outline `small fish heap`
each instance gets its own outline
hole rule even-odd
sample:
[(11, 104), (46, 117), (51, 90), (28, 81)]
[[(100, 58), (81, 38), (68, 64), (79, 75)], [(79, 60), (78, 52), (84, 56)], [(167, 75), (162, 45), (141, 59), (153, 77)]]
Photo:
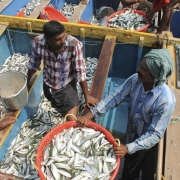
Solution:
[(44, 0), (33, 0), (26, 5), (26, 6), (19, 10), (19, 12), (24, 11), (25, 18), (26, 17), (27, 17), (31, 15), (32, 11), (34, 11), (37, 6), (41, 4), (40, 3)]
[(42, 100), (40, 104), (37, 112), (34, 116), (23, 123), (20, 130), (18, 134), (13, 141), (10, 147), (9, 147), (4, 159), (0, 164), (0, 170), (8, 174), (12, 174), (18, 177), (28, 180), (40, 180), (36, 170), (32, 165), (30, 161), (31, 157), (35, 154), (39, 143), (45, 134), (58, 124), (59, 124), (63, 123), (63, 119), (59, 113), (53, 108), (52, 108), (50, 103), (42, 94)]
[(61, 179), (70, 180), (109, 180), (114, 169), (116, 168), (117, 164), (115, 155), (113, 151), (113, 145), (108, 142), (105, 138), (105, 135), (99, 131), (95, 131), (94, 129), (88, 128), (74, 128), (72, 127), (66, 130), (55, 136), (51, 143), (47, 145), (44, 151), (44, 158), (41, 163), (42, 167), (42, 171), (46, 179), (51, 180), (57, 180)]
[(28, 70), (27, 65), (29, 61), (30, 58), (29, 58), (28, 54), (16, 53), (12, 54), (14, 55), (8, 57), (5, 61), (3, 65), (2, 65), (0, 69), (0, 73), (1, 73), (12, 70), (13, 71), (17, 71), (22, 73), (26, 76), (27, 76), (27, 72)]
[(72, 3), (69, 4), (65, 3), (63, 9), (60, 10), (61, 13), (68, 19), (73, 15), (74, 11), (74, 9), (78, 6), (76, 4), (72, 4)]
[[(40, 180), (36, 170), (31, 164), (30, 160), (33, 154), (35, 154), (40, 141), (47, 132), (57, 125), (63, 123), (63, 119), (60, 113), (59, 113), (52, 107), (50, 102), (45, 98), (42, 93), (42, 98), (38, 109), (36, 114), (31, 118), (24, 122), (20, 129), (19, 133), (17, 135), (14, 139), (5, 156), (2, 162), (0, 162), (0, 171), (4, 172), (8, 174), (12, 174), (18, 177), (28, 180)], [(27, 54), (15, 53), (13, 55), (8, 57), (0, 69), (0, 73), (11, 70), (22, 72), (26, 76), (28, 71), (27, 66), (29, 60), (29, 56)], [(86, 62), (87, 80), (88, 85), (88, 89), (90, 89), (97, 64), (98, 59), (89, 57)], [(77, 83), (78, 92), (80, 108), (79, 109), (79, 113), (82, 114), (85, 104), (85, 100), (79, 83)], [(6, 112), (2, 104), (1, 105), (4, 110), (3, 112)], [(90, 62), (92, 58), (92, 63)]]
[(95, 14), (95, 16), (94, 14), (91, 20), (90, 24), (94, 25), (99, 26), (99, 25), (101, 21), (100, 17), (99, 16)]
[[(94, 75), (95, 75), (96, 68), (98, 63), (98, 59), (94, 57), (95, 58), (87, 57), (86, 60), (86, 78), (88, 89), (89, 90), (90, 90)], [(84, 108), (86, 104), (85, 105), (85, 100), (82, 89), (79, 83), (77, 83), (77, 91), (79, 99), (79, 105), (78, 103), (79, 109), (79, 116), (82, 115)]]
[(123, 29), (128, 30), (132, 30), (132, 31), (141, 29), (142, 28), (148, 24), (148, 23), (147, 19), (143, 16), (131, 10), (129, 10), (124, 13), (122, 13), (118, 15), (117, 14), (108, 21), (110, 27), (114, 27)]

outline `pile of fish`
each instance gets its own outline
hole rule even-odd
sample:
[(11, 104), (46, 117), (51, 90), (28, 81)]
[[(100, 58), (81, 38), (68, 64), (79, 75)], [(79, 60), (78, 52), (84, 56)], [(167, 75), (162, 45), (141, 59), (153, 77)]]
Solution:
[(74, 11), (74, 9), (78, 6), (76, 4), (72, 4), (72, 3), (69, 4), (65, 3), (63, 9), (60, 10), (61, 13), (68, 19), (73, 15)]
[[(88, 90), (90, 90), (92, 84), (93, 78), (95, 74), (96, 68), (98, 63), (98, 59), (97, 58), (93, 58), (90, 57), (86, 58), (86, 78), (87, 82)], [(82, 115), (85, 105), (85, 99), (83, 93), (82, 88), (81, 88), (79, 83), (77, 83), (77, 91), (79, 99), (79, 105), (78, 103), (79, 109), (79, 116)]]
[[(45, 98), (42, 93), (42, 99), (36, 114), (33, 117), (29, 119), (22, 125), (18, 134), (13, 141), (6, 154), (4, 160), (0, 164), (0, 171), (4, 172), (8, 174), (12, 174), (18, 177), (29, 180), (40, 180), (40, 179), (35, 168), (31, 165), (30, 158), (35, 154), (40, 141), (46, 133), (52, 129), (55, 126), (63, 123), (63, 119), (60, 114), (52, 107), (50, 102)], [(27, 75), (27, 65), (29, 58), (27, 54), (15, 53), (6, 59), (0, 70), (1, 73), (10, 70), (19, 71)], [(98, 60), (95, 58), (87, 58), (86, 65), (87, 77), (88, 89), (90, 89), (92, 81), (94, 75)], [(78, 91), (80, 108), (79, 109), (81, 115), (82, 113), (84, 105), (85, 107), (85, 102), (79, 82), (77, 85)]]
[(136, 14), (133, 10), (129, 10), (125, 12), (118, 15), (117, 14), (108, 21), (109, 26), (111, 27), (122, 28), (120, 29), (130, 30), (135, 31), (133, 30), (138, 30), (142, 28), (148, 24), (148, 23), (147, 19), (143, 16), (137, 13)]
[(31, 15), (32, 11), (34, 11), (37, 6), (43, 1), (41, 0), (33, 0), (29, 2), (26, 6), (19, 10), (19, 12), (24, 11), (25, 18), (26, 17), (27, 17)]
[(48, 102), (42, 95), (42, 100), (39, 106), (37, 113), (31, 118), (24, 122), (17, 136), (16, 136), (8, 150), (4, 159), (0, 164), (0, 170), (8, 174), (12, 174), (18, 177), (29, 180), (40, 180), (40, 179), (35, 169), (32, 165), (30, 161), (31, 157), (35, 154), (39, 143), (46, 133), (52, 129), (56, 125), (63, 122), (63, 118), (61, 118), (60, 114), (53, 108), (51, 107), (50, 102)]
[(94, 25), (99, 26), (99, 25), (101, 21), (100, 17), (96, 14), (94, 14), (91, 20), (90, 24)]
[(94, 180), (106, 180), (110, 179), (111, 174), (117, 165), (116, 159), (115, 155), (113, 151), (113, 145), (108, 142), (105, 138), (105, 135), (99, 131), (95, 131), (94, 129), (88, 128), (73, 128), (73, 127), (63, 131), (59, 134), (54, 136), (54, 138), (51, 143), (47, 145), (44, 151), (44, 158), (41, 163), (42, 167), (42, 171), (46, 179), (50, 180), (51, 179), (57, 180), (61, 179), (74, 180), (81, 180), (85, 179)]
[(12, 54), (14, 55), (8, 57), (5, 61), (3, 65), (2, 65), (0, 69), (0, 73), (1, 73), (12, 70), (13, 71), (17, 71), (22, 73), (26, 76), (27, 76), (27, 72), (28, 70), (27, 65), (29, 61), (30, 58), (29, 58), (28, 54), (16, 53)]

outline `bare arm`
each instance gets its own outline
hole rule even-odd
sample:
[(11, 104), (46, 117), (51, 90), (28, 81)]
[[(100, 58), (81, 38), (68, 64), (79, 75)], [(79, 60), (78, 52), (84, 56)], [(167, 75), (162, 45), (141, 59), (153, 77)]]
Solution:
[(88, 112), (88, 113), (83, 116), (82, 116), (77, 119), (79, 126), (83, 126), (82, 127), (87, 125), (88, 122), (92, 120), (93, 120), (94, 117), (92, 113), (90, 112)]
[(90, 105), (94, 106), (98, 103), (98, 99), (95, 98), (91, 96), (90, 95), (88, 91), (87, 85), (87, 81), (86, 80), (81, 82), (80, 83), (81, 87), (83, 91), (83, 93), (85, 97), (87, 107), (90, 108)]
[(171, 8), (170, 9), (167, 5), (163, 10), (163, 14), (162, 18), (160, 22), (159, 28), (157, 29), (157, 33), (159, 34), (163, 33), (162, 32), (165, 28), (170, 20), (172, 15), (173, 7)]
[(32, 85), (33, 77), (37, 70), (31, 69), (29, 69), (28, 72), (27, 84), (28, 88)]

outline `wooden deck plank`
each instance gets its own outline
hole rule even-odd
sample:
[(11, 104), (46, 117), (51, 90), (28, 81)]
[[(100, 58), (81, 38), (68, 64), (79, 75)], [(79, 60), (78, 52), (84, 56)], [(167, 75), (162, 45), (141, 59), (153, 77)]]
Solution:
[(9, 23), (4, 23), (2, 24), (1, 22), (0, 27), (0, 35), (2, 35), (2, 34), (6, 29), (8, 27)]
[[(92, 85), (90, 91), (90, 95), (100, 100), (102, 99), (102, 94), (103, 96), (104, 89), (110, 66), (110, 65), (112, 58), (114, 50), (114, 49), (116, 42), (116, 37), (114, 36), (106, 36), (101, 52), (98, 63), (94, 77)], [(90, 110), (85, 107), (84, 114), (85, 114)]]
[[(180, 121), (173, 124), (169, 124), (166, 131), (165, 140), (165, 148), (164, 167), (164, 176), (166, 180), (178, 180), (180, 176), (180, 170), (179, 172), (180, 166), (180, 138), (179, 134), (180, 126)], [(180, 90), (176, 89), (176, 68), (177, 70), (176, 65), (177, 67), (175, 52), (174, 46), (171, 45), (167, 47), (170, 52), (174, 61), (174, 67), (175, 71), (173, 73), (171, 77), (168, 81), (168, 84), (172, 89), (176, 97), (176, 106), (172, 116), (179, 117), (180, 117)]]
[(44, 7), (48, 5), (51, 0), (44, 0), (33, 10), (35, 11), (32, 11), (31, 15), (27, 17), (30, 18), (37, 18), (39, 16), (40, 12)]
[[(1, 148), (8, 135), (12, 128), (14, 124), (11, 125), (0, 131), (0, 148)], [(1, 120), (5, 118), (11, 117), (17, 119), (18, 119), (19, 113), (20, 115), (21, 110), (16, 110), (18, 111), (9, 111), (5, 114), (3, 116)], [(42, 71), (37, 71), (33, 77), (32, 82), (33, 83), (29, 86), (28, 93), (29, 95), (33, 87), (33, 85), (37, 79), (41, 72)], [(41, 69), (43, 68), (43, 64), (42, 62), (40, 67)]]
[(75, 8), (74, 11), (73, 15), (70, 17), (68, 21), (70, 22), (74, 22), (77, 23), (79, 21), (82, 14), (84, 10), (89, 2), (89, 0), (87, 0), (87, 4), (83, 4), (80, 2), (78, 6), (78, 7)]
[(12, 1), (13, 0), (2, 0), (4, 1), (0, 2), (0, 12), (4, 10)]

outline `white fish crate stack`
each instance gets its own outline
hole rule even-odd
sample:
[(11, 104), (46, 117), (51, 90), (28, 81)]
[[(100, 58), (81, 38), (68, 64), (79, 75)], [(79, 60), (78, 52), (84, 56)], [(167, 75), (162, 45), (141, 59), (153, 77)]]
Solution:
[[(51, 130), (44, 138), (40, 144), (37, 153), (36, 164), (38, 168), (38, 173), (41, 179), (54, 180), (64, 179), (67, 180), (105, 180), (114, 179), (114, 178), (118, 171), (120, 163), (120, 159), (116, 157), (113, 150), (113, 146), (116, 142), (112, 135), (106, 130), (106, 134), (101, 131), (104, 128), (98, 125), (94, 123), (90, 122), (90, 126), (84, 127), (76, 127), (76, 122), (74, 121), (73, 127), (70, 127), (72, 122), (68, 122), (61, 125), (59, 125), (60, 129), (57, 127)], [(69, 124), (69, 128), (65, 129), (63, 126), (67, 127), (68, 126), (65, 124)], [(101, 127), (100, 129), (95, 129), (92, 127)], [(56, 131), (60, 131), (59, 133)]]

